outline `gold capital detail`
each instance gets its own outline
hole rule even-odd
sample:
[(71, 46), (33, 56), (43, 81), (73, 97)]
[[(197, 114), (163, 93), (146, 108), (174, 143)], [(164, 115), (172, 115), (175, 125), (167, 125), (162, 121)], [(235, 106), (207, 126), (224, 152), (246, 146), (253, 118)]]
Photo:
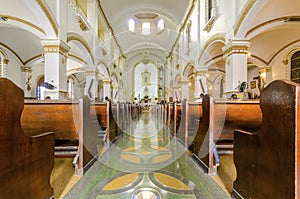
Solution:
[(27, 72), (31, 73), (32, 72), (32, 68), (31, 67), (21, 66), (21, 71), (23, 72)]
[(248, 52), (249, 46), (232, 46), (230, 47), (224, 51), (224, 52), (225, 57), (227, 57), (231, 55), (232, 54), (247, 54)]

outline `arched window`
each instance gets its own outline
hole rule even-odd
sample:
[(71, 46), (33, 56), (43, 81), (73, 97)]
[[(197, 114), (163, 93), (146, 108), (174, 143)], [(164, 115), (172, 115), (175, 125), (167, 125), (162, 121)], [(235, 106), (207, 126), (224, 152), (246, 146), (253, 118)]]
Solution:
[(207, 0), (207, 17), (206, 21), (208, 21), (212, 16), (212, 11), (213, 5), (212, 0)]
[(69, 77), (67, 81), (68, 87), (68, 98), (73, 99), (74, 97), (73, 92), (74, 94), (73, 89), (74, 81), (70, 76), (70, 79)]
[(291, 58), (291, 81), (298, 83), (300, 83), (300, 51), (295, 52)]
[(45, 88), (44, 85), (44, 76), (43, 76), (38, 80), (37, 84), (36, 95), (37, 99), (38, 99), (40, 100), (45, 98), (44, 93)]
[(161, 19), (157, 22), (157, 29), (159, 33), (161, 31), (164, 30), (164, 21), (165, 20)]
[(146, 36), (151, 34), (151, 28), (150, 30), (151, 26), (150, 22), (145, 22), (143, 23), (142, 24), (142, 35), (145, 35)]
[(219, 97), (222, 98), (223, 97), (224, 89), (224, 80), (222, 77), (220, 80), (220, 90)]
[(2, 61), (3, 63), (3, 59), (0, 55), (0, 77), (3, 77), (3, 66)]
[(135, 22), (131, 17), (128, 22), (128, 27), (129, 31), (135, 33)]

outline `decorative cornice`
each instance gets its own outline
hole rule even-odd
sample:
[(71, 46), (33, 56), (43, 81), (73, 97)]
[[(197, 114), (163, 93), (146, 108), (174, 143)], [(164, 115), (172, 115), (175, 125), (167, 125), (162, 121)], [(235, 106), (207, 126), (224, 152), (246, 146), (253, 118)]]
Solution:
[(213, 16), (208, 20), (208, 21), (205, 26), (203, 30), (207, 32), (210, 32), (215, 21), (215, 18), (217, 17)]
[(272, 24), (279, 22), (287, 22), (289, 18), (295, 17), (296, 18), (300, 18), (300, 16), (283, 16), (285, 17), (274, 18), (276, 19), (269, 20), (256, 26), (252, 28), (247, 32), (245, 37), (249, 36), (251, 33), (261, 28), (262, 27)]
[(55, 18), (51, 12), (47, 5), (44, 1), (45, 0), (36, 0), (36, 1), (43, 11), (48, 19), (57, 37), (58, 35), (58, 25), (55, 19)]
[(0, 17), (3, 17), (9, 19), (7, 20), (12, 20), (17, 21), (21, 23), (25, 24), (35, 29), (40, 32), (44, 35), (46, 34), (44, 30), (41, 28), (30, 22), (23, 19), (19, 18), (13, 16), (5, 15), (0, 14)]
[(239, 30), (241, 26), (241, 25), (245, 19), (248, 14), (250, 10), (256, 2), (258, 0), (248, 0), (248, 1), (242, 12), (242, 14), (239, 18), (237, 22), (234, 26), (234, 33), (235, 37), (236, 35)]
[(65, 55), (69, 52), (70, 48), (66, 43), (60, 40), (42, 40), (41, 43), (44, 49), (44, 52), (47, 53), (60, 53), (64, 55)]
[(231, 40), (227, 45), (223, 47), (223, 53), (224, 59), (232, 54), (247, 54), (250, 46), (250, 42), (249, 41), (241, 40)]

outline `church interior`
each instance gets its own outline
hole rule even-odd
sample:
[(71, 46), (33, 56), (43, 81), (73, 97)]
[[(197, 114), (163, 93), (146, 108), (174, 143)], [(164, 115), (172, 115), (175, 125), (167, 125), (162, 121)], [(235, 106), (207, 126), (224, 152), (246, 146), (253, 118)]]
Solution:
[(0, 168), (0, 198), (57, 199), (174, 199), (231, 198), (235, 199), (300, 198), (300, 137), (298, 104), (300, 100), (300, 1), (296, 0), (151, 0), (12, 0), (0, 2), (0, 154), (2, 161)]

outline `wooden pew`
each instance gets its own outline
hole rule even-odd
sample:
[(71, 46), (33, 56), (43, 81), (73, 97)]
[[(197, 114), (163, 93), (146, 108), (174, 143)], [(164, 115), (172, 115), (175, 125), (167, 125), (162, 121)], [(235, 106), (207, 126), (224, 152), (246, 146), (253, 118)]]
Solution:
[(51, 132), (41, 131), (34, 136), (28, 136), (24, 134), (20, 124), (20, 117), (22, 113), (24, 102), (24, 92), (8, 79), (0, 78), (0, 108), (1, 112), (0, 117), (0, 155), (1, 159), (0, 170), (0, 197), (7, 199), (17, 198), (28, 199), (47, 199), (53, 197), (53, 190), (50, 184), (50, 178), (54, 163), (54, 134)]
[(87, 96), (83, 96), (80, 100), (76, 102), (57, 100), (25, 100), (24, 108), (21, 120), (21, 124), (24, 131), (33, 135), (37, 132), (42, 131), (50, 131), (54, 133), (56, 143), (55, 150), (55, 156), (74, 156), (74, 160), (73, 163), (75, 167), (75, 173), (81, 175), (93, 164), (97, 157), (97, 121), (95, 117), (92, 121), (90, 117), (90, 101)]
[(262, 123), (262, 114), (259, 105), (259, 101), (247, 100), (243, 101), (237, 100), (214, 100), (206, 94), (202, 101), (202, 109), (203, 115), (200, 119), (199, 127), (197, 133), (190, 149), (196, 156), (196, 158), (199, 158), (202, 165), (207, 173), (211, 175), (216, 175), (216, 169), (214, 168), (213, 149), (216, 142), (216, 146), (220, 152), (219, 148), (225, 147), (226, 153), (232, 153), (233, 148), (234, 130), (239, 129), (246, 130), (254, 132), (260, 128)]
[(183, 100), (182, 104), (181, 106), (176, 104), (176, 113), (174, 113), (174, 121), (176, 121), (177, 130), (176, 131), (176, 136), (180, 141), (184, 143), (185, 147), (188, 148), (194, 139), (195, 136), (199, 127), (200, 118), (202, 114), (202, 104), (198, 102), (188, 102), (187, 100)]
[(262, 126), (258, 131), (253, 133), (244, 131), (235, 131), (234, 136), (234, 161), (237, 172), (237, 177), (234, 183), (233, 198), (265, 198), (280, 199), (284, 198), (295, 199), (300, 197), (300, 187), (299, 183), (300, 175), (300, 133), (299, 125), (300, 101), (300, 85), (289, 81), (274, 80), (261, 92), (260, 104), (263, 114), (263, 122)]
[(108, 126), (107, 119), (107, 103), (105, 102), (94, 102), (92, 103), (91, 104), (91, 117), (96, 117), (98, 122), (98, 137), (105, 137), (106, 135), (106, 130)]

